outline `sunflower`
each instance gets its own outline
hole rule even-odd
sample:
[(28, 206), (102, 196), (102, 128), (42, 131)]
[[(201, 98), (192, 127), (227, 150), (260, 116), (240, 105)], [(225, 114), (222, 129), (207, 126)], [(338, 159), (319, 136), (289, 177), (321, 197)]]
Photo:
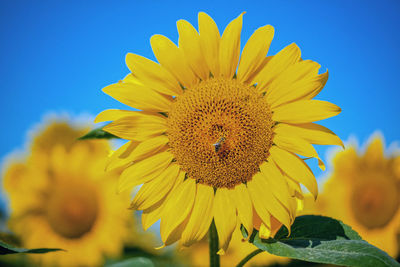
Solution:
[(399, 256), (399, 246), (397, 238), (400, 231), (400, 172), (398, 171), (400, 167), (400, 157), (397, 151), (397, 155), (385, 156), (382, 136), (376, 134), (368, 144), (365, 152), (363, 153), (354, 146), (349, 147), (344, 151), (336, 153), (333, 159), (333, 172), (323, 185), (322, 193), (316, 203), (312, 202), (310, 196), (305, 198), (303, 213), (312, 213), (325, 215), (339, 219), (348, 224), (361, 235), (362, 238), (374, 245), (384, 250), (393, 257)]
[[(127, 212), (125, 204), (129, 199), (129, 195), (124, 194), (120, 195), (115, 194), (118, 176), (117, 172), (104, 173), (104, 167), (107, 155), (110, 148), (106, 141), (93, 141), (89, 142), (76, 140), (82, 133), (82, 129), (75, 129), (66, 122), (53, 122), (32, 140), (32, 151), (27, 158), (15, 159), (5, 166), (4, 175), (4, 187), (10, 198), (10, 207), (11, 211), (9, 225), (10, 229), (19, 236), (24, 247), (32, 248), (45, 247), (64, 249), (66, 251), (32, 256), (33, 260), (43, 265), (84, 266), (96, 266), (102, 264), (104, 256), (116, 257), (121, 253), (124, 243), (132, 230), (133, 223), (131, 214)], [(43, 143), (39, 140), (48, 141)]]
[(269, 25), (257, 29), (245, 45), (240, 59), (240, 39), (243, 13), (229, 23), (221, 37), (215, 23), (207, 14), (200, 12), (198, 18), (199, 32), (186, 20), (178, 20), (177, 25), (179, 36), (179, 47), (163, 35), (153, 35), (150, 41), (157, 63), (135, 54), (127, 53), (126, 62), (131, 72), (122, 81), (103, 88), (104, 92), (119, 101), (138, 110), (105, 110), (97, 116), (95, 122), (111, 121), (103, 130), (130, 141), (116, 152), (109, 162), (108, 169), (125, 168), (119, 180), (119, 191), (142, 185), (131, 203), (131, 209), (142, 210), (142, 222), (145, 229), (161, 218), (160, 232), (164, 246), (180, 240), (179, 245), (186, 247), (203, 238), (214, 220), (218, 234), (220, 247), (219, 254), (225, 253), (238, 220), (250, 232), (255, 228), (261, 230), (262, 236), (269, 237), (272, 230), (271, 223), (272, 216), (289, 228), (295, 218), (296, 198), (302, 198), (300, 182), (317, 197), (317, 184), (314, 176), (305, 162), (296, 154), (316, 158), (324, 168), (312, 144), (341, 144), (340, 139), (328, 129), (312, 122), (338, 115), (340, 108), (328, 102), (311, 99), (319, 93), (327, 81), (328, 73), (318, 74), (320, 65), (310, 60), (301, 60), (300, 50), (294, 42), (275, 55), (266, 57), (275, 29)]

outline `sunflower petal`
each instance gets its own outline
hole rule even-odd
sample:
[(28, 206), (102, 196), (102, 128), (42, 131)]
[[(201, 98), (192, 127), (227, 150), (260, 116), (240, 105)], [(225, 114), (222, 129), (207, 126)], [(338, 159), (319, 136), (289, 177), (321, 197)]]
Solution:
[(195, 73), (203, 80), (208, 79), (209, 75), (209, 70), (203, 56), (201, 47), (200, 42), (200, 37), (198, 33), (194, 27), (188, 22), (184, 20), (178, 20), (177, 25), (179, 36), (179, 46), (184, 52), (184, 54), (190, 66)]
[(124, 117), (113, 122), (103, 127), (103, 130), (115, 135), (124, 139), (133, 140), (137, 140), (142, 141), (147, 139), (153, 136), (162, 134), (162, 133), (166, 132), (167, 128), (165, 119), (160, 117), (148, 115), (146, 116)]
[(273, 120), (278, 122), (295, 123), (307, 123), (322, 120), (327, 118), (332, 117), (340, 113), (341, 109), (336, 105), (326, 101), (314, 100), (302, 100), (283, 105), (273, 110)]
[(292, 153), (277, 147), (278, 146), (272, 146), (270, 150), (270, 155), (274, 162), (279, 166), (281, 170), (293, 179), (303, 184), (314, 196), (316, 198), (318, 194), (318, 187), (317, 182), (313, 174), (307, 165), (304, 161), (294, 154)]
[(134, 141), (129, 141), (122, 146), (118, 149), (109, 157), (107, 161), (105, 171), (110, 171), (120, 167), (126, 166), (132, 163), (133, 161), (130, 156), (132, 151), (135, 149), (140, 142)]
[(176, 164), (171, 164), (156, 178), (144, 184), (140, 189), (133, 200), (131, 204), (130, 208), (136, 210), (144, 210), (149, 208), (154, 205), (164, 197), (167, 195), (174, 185), (180, 171), (180, 167)]
[(153, 52), (160, 64), (165, 68), (184, 86), (188, 88), (192, 87), (196, 82), (197, 84), (198, 79), (189, 66), (184, 55), (183, 51), (179, 48), (170, 40), (166, 37), (161, 35), (153, 35), (150, 40)]
[(325, 166), (323, 162), (318, 155), (318, 154), (314, 147), (307, 141), (298, 136), (294, 135), (276, 134), (274, 137), (274, 143), (279, 147), (293, 153), (301, 155), (305, 157), (308, 157), (317, 158), (319, 167), (323, 170), (325, 170)]
[(113, 109), (109, 109), (101, 112), (97, 115), (94, 121), (96, 123), (98, 123), (108, 121), (112, 121), (117, 120), (121, 118), (126, 117), (140, 116), (143, 115), (139, 112), (137, 111), (125, 110)]
[(273, 194), (288, 210), (291, 206), (290, 201), (291, 198), (289, 190), (288, 185), (279, 169), (277, 167), (274, 162), (270, 161), (271, 162), (265, 162), (262, 164), (260, 166), (261, 173), (271, 189), (270, 190)]
[(155, 206), (154, 204), (151, 208), (144, 210), (143, 210), (141, 219), (142, 221), (142, 226), (145, 231), (152, 225), (160, 219), (165, 206), (165, 202), (164, 200), (160, 200)]
[(153, 111), (158, 112), (169, 111), (171, 104), (171, 100), (163, 96), (151, 89), (147, 87), (136, 84), (130, 83), (116, 83), (103, 88), (103, 92), (109, 95), (120, 102), (134, 108), (147, 111)]
[(239, 220), (247, 230), (249, 236), (250, 236), (253, 230), (253, 214), (251, 198), (250, 198), (246, 185), (242, 184), (236, 186), (235, 187), (229, 195), (231, 198), (231, 202), (235, 204), (237, 211)]
[(167, 136), (163, 135), (162, 135), (152, 138), (151, 138), (139, 143), (135, 149), (132, 152), (130, 156), (134, 162), (135, 161), (140, 160), (146, 157), (152, 156), (152, 155), (156, 153), (167, 144), (169, 140)]
[(319, 93), (325, 85), (328, 79), (328, 72), (318, 75), (319, 74), (312, 75), (315, 69), (319, 68), (319, 64), (310, 60), (306, 60), (295, 64), (276, 79), (270, 84), (269, 89), (266, 94), (267, 102), (271, 103), (271, 107), (274, 108), (283, 104), (303, 99), (311, 99)]
[(158, 173), (164, 171), (167, 166), (171, 163), (173, 159), (173, 155), (167, 151), (163, 152), (137, 162), (131, 166), (124, 170), (119, 179), (118, 188), (118, 192), (121, 192), (125, 190), (146, 182), (150, 180), (156, 178), (152, 174), (156, 175)]
[(215, 77), (219, 76), (219, 56), (220, 38), (220, 34), (217, 26), (214, 21), (210, 16), (203, 12), (199, 12), (198, 16), (198, 20), (200, 37), (200, 43), (203, 54), (208, 67), (213, 75)]
[(311, 123), (299, 124), (293, 125), (284, 123), (280, 123), (274, 127), (274, 131), (277, 135), (281, 134), (286, 135), (297, 135), (307, 141), (313, 144), (324, 145), (338, 145), (344, 147), (344, 145), (342, 141), (337, 135), (327, 128), (323, 126), (317, 124)]
[(282, 73), (290, 66), (295, 63), (299, 61), (301, 55), (300, 50), (296, 44), (292, 43), (280, 51), (280, 52), (273, 56), (266, 66), (261, 70), (252, 83), (257, 83), (257, 87), (260, 92), (265, 92), (269, 84), (277, 77)]
[(226, 78), (231, 79), (234, 75), (238, 64), (240, 53), (240, 38), (242, 27), (242, 22), (243, 12), (227, 26), (221, 38), (221, 41), (219, 49), (219, 57), (220, 71), (220, 75)]
[(213, 217), (213, 210), (214, 192), (213, 188), (207, 185), (197, 184), (197, 190), (196, 197), (190, 218), (186, 227), (182, 234), (181, 244), (184, 246), (189, 246), (198, 241), (202, 239), (208, 231), (210, 227)]
[(287, 208), (282, 204), (274, 197), (270, 188), (264, 176), (260, 173), (256, 173), (253, 177), (252, 180), (247, 183), (250, 196), (252, 200), (254, 206), (257, 212), (265, 224), (264, 218), (267, 217), (266, 213), (273, 215), (289, 229), (291, 224), (291, 217)]
[(369, 144), (366, 150), (364, 157), (363, 157), (366, 162), (367, 160), (368, 165), (373, 166), (378, 165), (376, 164), (381, 164), (385, 161), (384, 150), (383, 138), (381, 135), (375, 134)]
[(274, 29), (271, 25), (267, 25), (260, 28), (255, 31), (247, 42), (243, 50), (238, 69), (237, 77), (240, 82), (247, 82), (264, 62), (266, 56), (270, 46), (272, 40), (274, 35)]
[(231, 193), (228, 189), (224, 188), (218, 188), (215, 194), (214, 201), (214, 218), (217, 231), (219, 239), (219, 249), (218, 254), (222, 255), (226, 252), (234, 230), (236, 226), (236, 211), (230, 199), (229, 194)]
[(174, 96), (175, 95), (179, 95), (183, 92), (177, 80), (165, 69), (160, 65), (153, 61), (141, 56), (131, 53), (126, 54), (126, 63), (128, 67), (131, 71), (142, 83), (156, 91), (165, 94)]
[(168, 200), (165, 205), (164, 211), (162, 215), (160, 227), (160, 231), (162, 239), (165, 242), (174, 230), (187, 218), (191, 211), (195, 200), (196, 192), (196, 184), (194, 179), (188, 179), (182, 183), (175, 189), (171, 192), (171, 196)]
[(107, 162), (106, 167), (107, 171), (120, 167), (124, 166), (133, 162), (134, 161), (139, 161), (150, 156), (159, 151), (163, 146), (167, 144), (168, 140), (167, 136), (159, 136), (152, 138), (148, 139), (142, 142), (130, 141), (125, 144), (112, 154), (112, 155)]

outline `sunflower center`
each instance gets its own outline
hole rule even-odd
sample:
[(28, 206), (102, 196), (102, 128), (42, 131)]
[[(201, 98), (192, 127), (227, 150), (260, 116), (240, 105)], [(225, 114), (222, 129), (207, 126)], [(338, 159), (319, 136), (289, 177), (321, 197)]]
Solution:
[(63, 237), (72, 239), (79, 238), (91, 230), (96, 220), (98, 212), (98, 204), (96, 192), (90, 186), (83, 184), (68, 184), (56, 185), (48, 200), (47, 207), (47, 215), (48, 221), (53, 230)]
[(366, 227), (370, 229), (383, 227), (388, 224), (396, 213), (396, 212), (399, 207), (399, 201), (398, 186), (395, 179), (391, 177), (379, 177), (384, 174), (380, 173), (372, 174), (371, 172), (366, 179), (362, 179), (354, 188), (351, 200), (353, 213), (357, 221)]
[(250, 180), (259, 169), (260, 164), (268, 158), (272, 142), (273, 128), (272, 113), (263, 95), (258, 92), (255, 87), (243, 84), (234, 79), (213, 78), (201, 82), (196, 86), (187, 90), (180, 96), (176, 98), (168, 115), (168, 135), (170, 148), (177, 162), (190, 178), (196, 179), (197, 182), (218, 188), (224, 187), (232, 188), (236, 185)]

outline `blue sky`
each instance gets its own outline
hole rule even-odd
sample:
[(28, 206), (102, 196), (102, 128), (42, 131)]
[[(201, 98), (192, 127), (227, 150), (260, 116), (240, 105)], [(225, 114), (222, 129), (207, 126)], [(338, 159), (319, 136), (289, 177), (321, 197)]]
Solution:
[[(400, 2), (395, 0), (377, 1), (251, 1), (96, 1), (16, 1), (0, 1), (0, 71), (1, 89), (0, 108), (2, 127), (0, 135), (0, 159), (10, 152), (23, 146), (28, 130), (40, 121), (47, 112), (68, 112), (72, 114), (88, 113), (93, 115), (107, 108), (123, 108), (125, 107), (101, 92), (101, 88), (117, 81), (129, 73), (124, 61), (126, 53), (131, 52), (154, 59), (148, 39), (154, 34), (164, 34), (177, 43), (176, 20), (186, 19), (197, 27), (197, 13), (202, 10), (212, 16), (222, 32), (228, 22), (246, 10), (242, 34), (242, 47), (254, 30), (269, 23), (275, 27), (275, 37), (269, 53), (274, 54), (293, 41), (300, 46), (303, 58), (318, 61), (324, 70), (329, 69), (330, 76), (327, 85), (317, 99), (327, 100), (340, 106), (343, 110), (340, 115), (322, 122), (346, 141), (351, 134), (363, 142), (376, 130), (383, 131), (387, 144), (400, 139), (399, 69), (400, 55), (399, 48)], [(326, 148), (319, 148), (323, 158)]]

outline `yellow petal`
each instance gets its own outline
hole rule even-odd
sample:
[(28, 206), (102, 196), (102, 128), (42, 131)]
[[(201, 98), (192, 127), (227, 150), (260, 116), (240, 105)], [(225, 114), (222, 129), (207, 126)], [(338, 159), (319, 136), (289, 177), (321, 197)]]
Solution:
[(296, 154), (303, 155), (301, 156), (315, 158), (319, 161), (318, 162), (319, 167), (323, 170), (325, 170), (325, 166), (323, 162), (319, 157), (317, 152), (313, 146), (307, 141), (296, 135), (284, 134), (280, 133), (282, 134), (276, 134), (274, 137), (273, 142), (279, 147), (286, 150)]
[(251, 181), (250, 180), (247, 184), (250, 196), (254, 205), (255, 209), (265, 224), (264, 218), (268, 217), (268, 213), (275, 217), (289, 229), (291, 224), (291, 217), (288, 209), (283, 206), (273, 195), (272, 191), (270, 187), (266, 181), (265, 177), (259, 172), (254, 175)]
[(368, 164), (368, 165), (375, 166), (378, 164), (382, 164), (385, 160), (384, 151), (383, 137), (381, 135), (375, 134), (369, 144), (366, 150), (365, 154), (363, 158)]
[(133, 141), (129, 141), (122, 146), (113, 153), (108, 159), (106, 165), (106, 171), (110, 171), (121, 167), (126, 166), (132, 163), (133, 161), (130, 156), (132, 151), (133, 151), (140, 142)]
[(184, 20), (178, 20), (177, 25), (179, 36), (179, 46), (184, 52), (184, 54), (190, 66), (195, 73), (203, 80), (209, 79), (209, 70), (203, 55), (200, 43), (200, 37), (198, 33), (194, 27), (188, 22)]
[(283, 176), (286, 181), (287, 181), (290, 194), (293, 197), (297, 197), (302, 195), (302, 191), (301, 188), (300, 183), (294, 180), (290, 177), (283, 173)]
[(237, 221), (236, 220), (236, 211), (234, 205), (231, 200), (229, 189), (224, 188), (220, 188), (216, 190), (214, 201), (214, 218), (217, 231), (219, 239), (219, 246), (220, 250), (217, 254), (223, 255), (227, 249), (232, 236), (232, 234), (235, 229)]
[(135, 161), (151, 156), (156, 153), (167, 144), (169, 140), (167, 136), (163, 135), (162, 135), (152, 138), (151, 138), (139, 143), (135, 149), (132, 152), (130, 156), (131, 157), (133, 161)]
[(291, 66), (281, 75), (276, 78), (270, 85), (266, 93), (267, 103), (271, 103), (271, 107), (274, 108), (283, 104), (303, 99), (311, 99), (319, 93), (325, 85), (328, 79), (328, 72), (318, 75), (317, 72), (314, 76), (313, 73), (321, 66), (317, 63), (309, 60), (305, 60), (297, 63)]
[(173, 155), (168, 152), (163, 152), (137, 162), (131, 166), (124, 170), (119, 179), (118, 186), (118, 192), (121, 192), (127, 189), (129, 189), (137, 185), (144, 183), (153, 179), (163, 172), (171, 162), (173, 159)]
[(242, 27), (242, 21), (243, 13), (238, 16), (238, 17), (228, 24), (221, 38), (221, 41), (219, 49), (219, 54), (220, 74), (221, 76), (229, 79), (233, 78), (234, 74), (235, 74), (239, 59), (240, 53), (240, 38)]
[(159, 201), (172, 189), (179, 174), (180, 168), (178, 164), (172, 164), (166, 168), (158, 177), (144, 184), (140, 189), (133, 200), (131, 204), (130, 208), (136, 210), (142, 210), (147, 209), (154, 205)]
[(312, 123), (298, 124), (294, 125), (283, 123), (279, 123), (274, 127), (274, 131), (277, 135), (281, 134), (286, 135), (297, 135), (307, 141), (313, 144), (324, 145), (338, 145), (344, 147), (342, 140), (334, 133), (326, 127), (316, 124)]
[(144, 84), (135, 76), (131, 73), (129, 73), (129, 74), (125, 76), (125, 78), (121, 81), (118, 82), (122, 83), (131, 83), (141, 85), (143, 86)]
[(143, 211), (142, 214), (141, 221), (142, 219), (142, 226), (145, 231), (152, 225), (160, 219), (165, 206), (165, 198), (161, 200), (155, 205), (154, 205), (150, 208)]
[(278, 146), (272, 146), (270, 150), (270, 156), (279, 167), (285, 173), (293, 179), (303, 184), (314, 196), (316, 198), (318, 194), (318, 187), (317, 182), (313, 174), (310, 169), (303, 160), (294, 154), (277, 147)]
[(237, 78), (240, 82), (247, 82), (264, 62), (266, 56), (270, 46), (272, 40), (274, 35), (274, 29), (271, 25), (267, 25), (260, 28), (255, 31), (247, 42), (243, 50), (238, 69)]
[(265, 92), (269, 84), (285, 70), (290, 66), (295, 63), (299, 61), (301, 55), (300, 50), (296, 44), (292, 43), (283, 49), (277, 54), (273, 56), (266, 66), (261, 70), (252, 83), (257, 83), (257, 87), (260, 92)]
[(171, 196), (166, 203), (164, 211), (162, 215), (160, 227), (160, 233), (164, 243), (168, 238), (179, 226), (187, 217), (193, 208), (193, 204), (195, 200), (196, 192), (196, 184), (194, 179), (189, 178), (178, 186), (170, 195)]
[(183, 92), (178, 82), (174, 77), (174, 76), (161, 66), (155, 62), (146, 58), (129, 52), (126, 56), (126, 63), (128, 67), (135, 76), (145, 85), (160, 93), (174, 96), (179, 95)]
[(201, 240), (209, 230), (213, 217), (213, 209), (214, 193), (214, 189), (207, 185), (197, 184), (197, 190), (196, 197), (190, 218), (186, 227), (182, 234), (181, 244), (184, 246), (189, 246), (196, 242)]
[(167, 37), (160, 35), (153, 35), (150, 40), (154, 55), (155, 55), (159, 63), (166, 69), (185, 87), (189, 88), (197, 83), (198, 79), (189, 66), (184, 55), (183, 51), (179, 48), (171, 41)]
[(106, 168), (107, 171), (120, 167), (125, 166), (135, 161), (139, 161), (145, 158), (149, 157), (163, 149), (166, 144), (167, 144), (169, 140), (165, 135), (161, 135), (153, 138), (148, 139), (142, 142), (131, 141), (127, 143), (120, 148), (112, 154), (107, 163)]
[(161, 95), (153, 90), (147, 87), (136, 84), (130, 83), (116, 83), (103, 88), (103, 92), (104, 92), (122, 103), (137, 109), (148, 111), (162, 112), (169, 111), (171, 104), (171, 100), (173, 100)]
[(164, 245), (165, 246), (166, 246), (170, 245), (174, 243), (180, 239), (184, 230), (185, 229), (188, 222), (189, 217), (187, 217), (178, 227), (174, 229), (170, 235), (164, 240), (163, 239)]
[(259, 232), (259, 236), (264, 239), (267, 239), (271, 237), (272, 235), (271, 227), (269, 224), (269, 226), (263, 223), (261, 223)]
[(124, 117), (140, 116), (142, 115), (141, 112), (135, 111), (125, 110), (113, 109), (109, 109), (101, 112), (97, 115), (94, 121), (96, 123), (108, 121), (112, 121), (117, 120)]
[(130, 140), (135, 140), (142, 141), (154, 136), (159, 135), (166, 132), (167, 128), (165, 119), (157, 116), (145, 115), (147, 116), (124, 117), (113, 122), (103, 127), (103, 130), (122, 138)]
[(208, 67), (213, 75), (215, 77), (219, 76), (219, 56), (220, 36), (218, 28), (214, 21), (210, 16), (203, 12), (199, 12), (198, 16), (198, 20), (200, 37), (200, 43), (203, 54)]
[(248, 233), (248, 236), (250, 236), (253, 230), (253, 212), (251, 199), (248, 192), (246, 185), (242, 184), (235, 186), (235, 188), (231, 191), (229, 195), (231, 198), (232, 203), (234, 203), (237, 210), (238, 216), (238, 217), (240, 221), (246, 229)]
[(278, 122), (295, 123), (307, 123), (322, 120), (327, 118), (332, 117), (340, 113), (341, 109), (336, 105), (326, 101), (314, 100), (302, 100), (283, 105), (273, 110), (273, 120)]
[(270, 190), (273, 194), (286, 208), (290, 209), (291, 205), (290, 200), (291, 198), (289, 190), (288, 185), (282, 174), (273, 161), (269, 162), (265, 162), (260, 165), (261, 174), (263, 175), (265, 180), (269, 186)]

